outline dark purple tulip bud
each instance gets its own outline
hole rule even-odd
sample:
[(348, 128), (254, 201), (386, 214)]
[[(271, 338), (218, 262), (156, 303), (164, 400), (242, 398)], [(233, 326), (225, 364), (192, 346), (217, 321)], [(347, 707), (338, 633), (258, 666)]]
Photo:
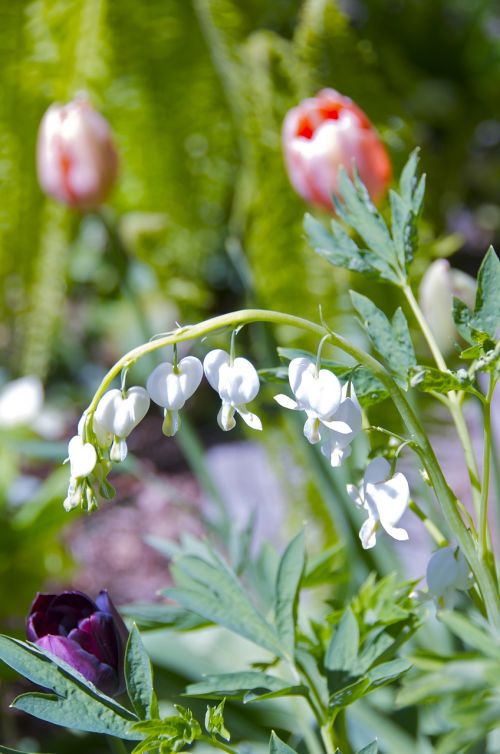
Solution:
[(32, 604), (27, 621), (27, 639), (66, 662), (107, 695), (116, 696), (125, 691), (124, 668), (124, 657), (128, 634), (127, 629), (105, 589), (99, 593), (95, 603), (86, 595), (77, 591), (68, 591), (57, 595), (38, 593)]

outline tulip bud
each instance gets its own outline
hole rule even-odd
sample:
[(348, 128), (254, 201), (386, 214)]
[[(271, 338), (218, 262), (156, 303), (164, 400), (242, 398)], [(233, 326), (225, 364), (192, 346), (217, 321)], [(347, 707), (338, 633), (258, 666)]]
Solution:
[(474, 306), (476, 287), (476, 281), (464, 272), (451, 268), (450, 263), (444, 259), (438, 259), (430, 265), (421, 281), (419, 294), (421, 307), (440, 350), (446, 355), (452, 352), (458, 335), (452, 315), (453, 296), (457, 297), (464, 301), (470, 308)]
[(39, 183), (45, 192), (59, 201), (82, 210), (87, 210), (99, 207), (109, 194), (115, 182), (118, 169), (118, 157), (113, 141), (109, 125), (103, 116), (95, 110), (85, 98), (78, 98), (65, 105), (52, 104), (44, 115), (39, 128), (37, 148), (37, 166)]
[(332, 195), (337, 195), (339, 168), (344, 167), (347, 173), (352, 176), (354, 166), (373, 200), (377, 201), (383, 196), (391, 177), (391, 165), (388, 155), (375, 130), (365, 114), (352, 100), (331, 89), (324, 89), (317, 96), (305, 100), (288, 112), (284, 120), (282, 136), (285, 160), (289, 178), (294, 188), (306, 201), (332, 211)]
[(43, 649), (67, 663), (103, 692), (111, 696), (119, 695), (125, 690), (124, 671), (124, 657), (128, 634), (127, 629), (108, 595), (107, 591), (102, 590), (94, 603), (87, 595), (77, 591), (67, 591), (58, 595), (38, 593), (31, 607), (27, 622), (27, 638)]

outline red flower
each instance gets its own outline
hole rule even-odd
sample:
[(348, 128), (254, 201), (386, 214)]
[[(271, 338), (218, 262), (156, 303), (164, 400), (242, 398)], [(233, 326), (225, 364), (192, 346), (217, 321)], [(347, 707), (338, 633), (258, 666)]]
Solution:
[(363, 111), (350, 99), (331, 89), (324, 89), (317, 96), (305, 100), (287, 113), (283, 126), (283, 145), (286, 166), (290, 180), (297, 193), (307, 201), (332, 211), (332, 195), (338, 195), (338, 173), (341, 166), (352, 176), (354, 164), (374, 202), (383, 196), (391, 179), (391, 164), (387, 153), (374, 128)]
[(37, 146), (37, 165), (39, 182), (44, 192), (60, 201), (83, 210), (98, 208), (107, 197), (115, 182), (118, 169), (118, 157), (113, 142), (109, 124), (101, 114), (94, 110), (86, 99), (80, 97), (65, 105), (54, 104), (49, 107), (40, 124)]

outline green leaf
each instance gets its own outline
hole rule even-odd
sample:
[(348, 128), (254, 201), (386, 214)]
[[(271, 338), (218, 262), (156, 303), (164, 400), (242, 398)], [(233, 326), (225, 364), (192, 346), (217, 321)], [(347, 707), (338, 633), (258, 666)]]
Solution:
[(342, 708), (348, 706), (364, 696), (368, 691), (370, 687), (370, 682), (368, 678), (362, 677), (351, 683), (336, 691), (330, 696), (329, 703), (329, 708)]
[(487, 334), (490, 338), (495, 338), (500, 328), (500, 260), (491, 245), (482, 262), (478, 275), (478, 281), (474, 312), (471, 318), (471, 326), (475, 329)]
[(187, 686), (185, 695), (203, 698), (213, 698), (217, 699), (225, 697), (251, 700), (246, 694), (252, 691), (252, 699), (264, 696), (277, 696), (296, 695), (305, 692), (304, 686), (290, 686), (290, 682), (262, 672), (254, 671), (245, 671), (241, 672), (205, 676), (204, 680)]
[(458, 298), (454, 297), (453, 300), (452, 314), (454, 322), (458, 332), (467, 342), (472, 343), (471, 324), (471, 313), (467, 306)]
[(500, 644), (497, 637), (489, 633), (485, 630), (477, 626), (464, 616), (454, 612), (444, 610), (439, 612), (439, 619), (457, 636), (465, 643), (484, 654), (496, 660), (500, 660)]
[(208, 706), (205, 717), (205, 727), (207, 732), (213, 736), (217, 735), (227, 741), (229, 741), (231, 737), (229, 732), (225, 726), (223, 712), (224, 714), (225, 699), (224, 699), (215, 707)]
[(357, 621), (351, 608), (349, 606), (344, 613), (329, 643), (325, 658), (325, 666), (328, 670), (335, 671), (345, 671), (349, 672), (355, 668), (359, 647), (359, 629)]
[(403, 659), (397, 659), (383, 663), (374, 667), (367, 675), (373, 687), (378, 687), (392, 682), (398, 679), (409, 670), (411, 669), (412, 663)]
[(290, 657), (294, 657), (295, 641), (295, 629), (297, 605), (300, 584), (305, 564), (305, 553), (304, 532), (302, 529), (289, 544), (282, 557), (278, 568), (275, 591), (275, 622), (279, 638), (286, 654)]
[(274, 629), (255, 608), (233, 572), (225, 562), (214, 552), (212, 562), (200, 557), (188, 555), (177, 558), (171, 571), (178, 586), (165, 590), (165, 594), (187, 609), (214, 623), (221, 625), (275, 654), (281, 655), (282, 651), (279, 639)]
[(448, 370), (444, 372), (432, 367), (415, 366), (410, 373), (410, 382), (413, 387), (417, 387), (425, 392), (436, 392), (442, 394), (446, 394), (453, 390), (474, 390), (471, 380), (465, 370), (454, 371)]
[(189, 630), (206, 626), (208, 622), (206, 620), (190, 611), (172, 605), (155, 603), (151, 604), (144, 603), (136, 603), (129, 605), (120, 607), (120, 612), (133, 620), (142, 628), (150, 628), (171, 627), (180, 631), (185, 630)]
[(270, 740), (269, 745), (269, 754), (297, 754), (297, 752), (285, 743), (278, 737), (274, 731), (272, 731)]
[(144, 719), (155, 718), (158, 714), (156, 697), (153, 688), (153, 674), (151, 662), (142, 642), (137, 626), (134, 624), (130, 632), (125, 655), (125, 671), (127, 691), (135, 711), (139, 718)]
[(356, 753), (359, 754), (378, 754), (378, 744), (377, 740), (375, 740)]
[(402, 310), (398, 309), (395, 313), (391, 323), (383, 312), (368, 298), (354, 291), (350, 291), (351, 300), (354, 307), (361, 317), (364, 326), (376, 350), (385, 361), (392, 372), (399, 378), (400, 382), (405, 386), (409, 368), (416, 364), (416, 358), (407, 323)]
[(304, 219), (304, 229), (310, 244), (316, 252), (334, 266), (341, 267), (353, 271), (373, 275), (377, 273), (371, 266), (361, 250), (356, 243), (346, 232), (339, 223), (334, 220), (331, 223), (331, 235), (320, 222), (306, 212)]
[(54, 694), (31, 693), (23, 694), (15, 699), (12, 706), (54, 724), (90, 732), (104, 733), (129, 740), (138, 740), (129, 730), (130, 724), (137, 719), (134, 715), (110, 698), (102, 694), (82, 676), (61, 660), (54, 658), (26, 643), (0, 635), (0, 657), (5, 663), (37, 685), (55, 692)]

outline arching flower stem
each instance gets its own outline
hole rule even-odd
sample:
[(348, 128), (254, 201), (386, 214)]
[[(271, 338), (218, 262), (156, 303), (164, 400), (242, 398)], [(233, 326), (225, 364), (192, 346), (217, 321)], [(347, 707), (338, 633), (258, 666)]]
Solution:
[(263, 322), (294, 327), (322, 338), (327, 333), (330, 337), (330, 343), (367, 368), (376, 376), (388, 391), (408, 431), (411, 441), (427, 472), (450, 528), (457, 542), (468, 561), (475, 578), (491, 623), (500, 629), (500, 603), (495, 582), (487, 566), (478, 555), (475, 542), (459, 513), (458, 500), (448, 485), (430, 442), (420, 422), (402, 390), (380, 362), (329, 328), (294, 315), (262, 309), (247, 309), (221, 315), (191, 326), (182, 327), (162, 337), (133, 349), (120, 359), (107, 373), (97, 391), (88, 409), (88, 415), (92, 415), (101, 397), (112, 382), (124, 368), (129, 367), (142, 357), (166, 346), (204, 337), (219, 330), (255, 322)]

